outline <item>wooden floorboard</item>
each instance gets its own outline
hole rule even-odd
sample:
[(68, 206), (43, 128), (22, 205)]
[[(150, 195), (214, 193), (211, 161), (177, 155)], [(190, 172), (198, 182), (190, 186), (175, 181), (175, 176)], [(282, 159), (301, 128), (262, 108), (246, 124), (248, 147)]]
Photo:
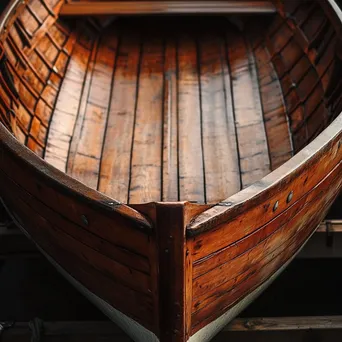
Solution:
[(263, 118), (258, 82), (256, 78), (256, 68), (253, 56), (245, 39), (238, 31), (234, 33), (230, 31), (227, 35), (228, 57), (232, 80), (232, 92), (234, 100), (234, 107), (237, 137), (239, 147), (240, 167), (242, 182), (242, 186), (246, 187), (268, 174), (270, 170), (270, 164), (268, 148)]
[(103, 141), (107, 123), (107, 119), (111, 100), (111, 93), (116, 56), (116, 52), (118, 41), (118, 36), (103, 35), (99, 45), (91, 81), (84, 118), (81, 129), (81, 134), (77, 146), (71, 175), (82, 182), (91, 187), (97, 189), (101, 162)]
[(223, 39), (209, 34), (203, 37), (199, 43), (199, 53), (200, 57), (202, 113), (203, 120), (203, 148), (206, 182), (206, 198), (207, 202), (213, 202), (219, 198), (224, 198), (235, 193), (240, 190), (240, 177), (238, 160), (235, 139), (231, 139), (232, 134), (234, 138), (234, 120), (231, 114), (232, 109), (231, 98), (227, 98), (227, 86), (225, 83), (227, 75), (227, 71), (225, 55), (225, 43)]
[[(170, 201), (185, 200), (203, 203), (213, 203), (221, 201), (265, 176), (270, 170), (270, 155), (278, 151), (269, 151), (264, 124), (263, 106), (266, 102), (261, 96), (256, 62), (247, 37), (223, 20), (206, 19), (211, 26), (210, 30), (204, 32), (197, 27), (200, 23), (190, 18), (183, 21), (170, 33), (172, 18), (157, 19), (162, 26), (159, 33), (147, 28), (147, 19), (140, 18), (139, 30), (128, 22), (119, 20), (93, 38), (92, 49), (86, 50), (83, 44), (76, 47), (59, 94), (50, 127), (46, 152), (46, 160), (85, 184), (122, 202), (133, 204), (156, 201)], [(271, 140), (271, 149), (281, 148)], [(287, 159), (277, 155), (279, 164)]]
[(135, 117), (134, 138), (131, 158), (129, 190), (129, 203), (160, 201), (161, 199), (162, 135), (163, 81), (164, 49), (163, 39), (156, 37), (156, 38), (146, 36), (144, 40), (140, 70), (137, 104)]

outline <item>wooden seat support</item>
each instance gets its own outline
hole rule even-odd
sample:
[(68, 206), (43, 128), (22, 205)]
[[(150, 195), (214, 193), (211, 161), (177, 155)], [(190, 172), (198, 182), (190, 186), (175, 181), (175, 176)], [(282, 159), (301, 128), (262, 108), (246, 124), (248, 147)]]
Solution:
[(261, 14), (274, 13), (276, 10), (271, 1), (189, 1), (191, 0), (183, 1), (95, 1), (75, 1), (71, 0), (62, 7), (60, 14), (65, 16), (82, 15), (135, 15), (142, 14), (146, 15), (151, 14), (180, 14), (184, 13), (193, 14), (249, 14), (255, 14), (259, 13)]

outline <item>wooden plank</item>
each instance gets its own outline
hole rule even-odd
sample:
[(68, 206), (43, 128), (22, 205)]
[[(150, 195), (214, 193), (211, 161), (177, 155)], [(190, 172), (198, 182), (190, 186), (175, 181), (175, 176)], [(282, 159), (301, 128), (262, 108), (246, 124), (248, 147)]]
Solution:
[(129, 198), (128, 202), (134, 204), (145, 202), (161, 201), (161, 170), (162, 162), (161, 158), (162, 154), (162, 129), (163, 87), (164, 49), (162, 39), (157, 37), (152, 38), (147, 35), (144, 39), (143, 45), (138, 88), (138, 95), (136, 107), (134, 134), (133, 132), (132, 153), (130, 167)]
[[(320, 224), (312, 238), (309, 241), (305, 247), (297, 257), (298, 258), (308, 259), (317, 258), (342, 258), (342, 229), (342, 220), (325, 220)], [(39, 254), (36, 248), (22, 233), (14, 224), (12, 221), (8, 220), (7, 223), (0, 223), (0, 258), (10, 258), (14, 256), (38, 256)], [(106, 240), (101, 240), (101, 247), (107, 244)], [(143, 263), (141, 270), (146, 269)], [(139, 266), (134, 260), (134, 266)], [(87, 237), (87, 232), (83, 237), (83, 238)], [(116, 251), (110, 250), (111, 254)]]
[(263, 177), (270, 172), (270, 163), (267, 140), (265, 130), (258, 83), (256, 73), (256, 68), (254, 58), (243, 36), (238, 32), (235, 33), (227, 33), (228, 58), (231, 72), (232, 82), (232, 90), (234, 105), (237, 139), (239, 147), (240, 167), (242, 186), (246, 187)]
[[(249, 191), (243, 191), (238, 194), (233, 196), (224, 203), (208, 210), (197, 218), (192, 224), (188, 232), (190, 235), (193, 228), (198, 232), (209, 229), (209, 227), (218, 227), (220, 228), (202, 235), (195, 240), (199, 247), (196, 250), (196, 260), (208, 254), (200, 252), (210, 247), (211, 253), (228, 245), (224, 241), (230, 241), (231, 243), (243, 237), (269, 221), (289, 206), (288, 198), (289, 194), (292, 190), (292, 197), (290, 203), (294, 203), (317, 184), (328, 173), (336, 166), (342, 155), (342, 150), (338, 147), (339, 135), (338, 130), (324, 137), (330, 140), (332, 135), (335, 137), (327, 142), (322, 149), (320, 140), (316, 140), (314, 144), (311, 145), (311, 149), (316, 149), (319, 145), (319, 152), (315, 158), (310, 160), (310, 168), (306, 168), (305, 165), (299, 167), (293, 173), (293, 165), (297, 166), (297, 159), (304, 157), (302, 156), (293, 157), (286, 165), (284, 169), (289, 171), (281, 183), (271, 181), (274, 176), (278, 177), (276, 173), (271, 174), (265, 178), (270, 185), (265, 190), (253, 186), (249, 188)], [(250, 198), (248, 202), (243, 201), (244, 196)], [(204, 238), (206, 243), (201, 245)], [(277, 203), (277, 207), (274, 211), (275, 203)], [(227, 222), (224, 218), (227, 213)], [(216, 218), (213, 223), (213, 216)], [(323, 135), (320, 139), (324, 139)], [(236, 234), (240, 236), (232, 236)]]
[[(309, 329), (311, 331), (310, 338), (316, 336), (327, 342), (338, 336), (342, 336), (342, 316), (300, 316), (298, 317), (267, 317), (237, 318), (227, 325), (218, 335), (214, 340), (216, 342), (221, 342), (229, 340), (250, 341), (251, 338), (257, 342), (262, 341), (266, 342), (273, 341), (276, 335), (279, 342), (288, 341), (291, 335), (291, 341), (302, 341), (301, 335), (302, 331), (306, 337)], [(42, 335), (45, 341), (54, 341), (61, 338), (76, 342), (80, 341), (89, 342), (93, 341), (110, 342), (114, 340), (118, 342), (131, 342), (127, 335), (113, 323), (108, 321), (70, 321), (66, 322), (60, 321), (53, 322), (45, 321), (41, 321)], [(25, 341), (29, 341), (32, 335), (32, 331), (30, 327), (30, 322), (16, 322), (8, 328), (4, 329), (2, 336), (3, 342)], [(292, 339), (294, 335), (296, 339)]]
[[(215, 301), (214, 293), (221, 293), (228, 288), (228, 282), (236, 276), (245, 272), (251, 267), (259, 262), (259, 268), (263, 267), (266, 258), (272, 257), (290, 241), (296, 239), (296, 235), (299, 234), (299, 228), (302, 222), (311, 215), (313, 217), (315, 212), (322, 205), (322, 201), (319, 195), (321, 191), (329, 192), (329, 196), (333, 196), (337, 191), (329, 189), (330, 182), (337, 182), (337, 190), (342, 182), (341, 167), (336, 169), (307, 196), (299, 207), (293, 206), (294, 211), (289, 216), (285, 215), (284, 221), (280, 222), (276, 220), (258, 232), (271, 234), (267, 236), (261, 236), (255, 234), (242, 240), (229, 248), (215, 255), (210, 256), (198, 265), (194, 264), (194, 284), (193, 297), (197, 297), (195, 307), (198, 308), (204, 305), (203, 300), (205, 297)], [(312, 226), (312, 231), (317, 227)], [(274, 225), (273, 229), (267, 230)], [(236, 281), (233, 286), (237, 286)], [(200, 266), (200, 270), (196, 269)]]
[(299, 330), (317, 329), (321, 330), (330, 329), (342, 329), (342, 316), (301, 316), (297, 317), (279, 317), (245, 318), (238, 318), (233, 321), (224, 328), (224, 331), (245, 331), (247, 332), (252, 330), (255, 331), (276, 331)]
[[(37, 216), (37, 219), (31, 219), (38, 224), (36, 228), (38, 232), (44, 226), (50, 231), (46, 232), (55, 242), (55, 243), (76, 257), (98, 270), (99, 272), (112, 278), (118, 282), (143, 293), (148, 293), (147, 289), (150, 285), (149, 272), (147, 273), (135, 270), (129, 266), (125, 265), (124, 256), (119, 254), (114, 259), (112, 254), (110, 256), (105, 252), (106, 248), (98, 250), (93, 247), (89, 242), (85, 243), (87, 240), (87, 234), (81, 234), (76, 237), (68, 233), (67, 227), (73, 228), (67, 221), (60, 218), (45, 206), (30, 196), (22, 189), (15, 185), (10, 178), (5, 177), (1, 172), (0, 187), (4, 192), (5, 184), (10, 184), (12, 191), (11, 196), (3, 196), (5, 199), (9, 198), (12, 202), (14, 197), (18, 199), (18, 206), (24, 203), (24, 206), (27, 207), (27, 213), (31, 212), (31, 216)], [(58, 225), (63, 225), (64, 222), (67, 226), (61, 229)], [(96, 237), (94, 236), (94, 241), (96, 245)], [(135, 255), (136, 257), (141, 258), (141, 256)], [(41, 232), (42, 238), (44, 234)], [(20, 212), (20, 209), (15, 210)]]
[(164, 82), (164, 105), (163, 112), (164, 116), (163, 121), (164, 128), (163, 135), (163, 163), (162, 186), (162, 201), (177, 201), (179, 198), (179, 190), (178, 175), (179, 171), (178, 158), (178, 86), (177, 74), (178, 72), (177, 49), (177, 44), (175, 39), (171, 38), (166, 40), (165, 55)]
[[(1, 171), (0, 174), (3, 179), (0, 179), (0, 183), (4, 182), (12, 187), (12, 191), (17, 194), (17, 196), (27, 202), (29, 202), (33, 212), (37, 212), (58, 227), (62, 234), (66, 234), (65, 237), (70, 243), (74, 240), (82, 244), (79, 248), (89, 248), (99, 253), (112, 260), (135, 270), (141, 271), (146, 274), (150, 273), (149, 259), (138, 253), (135, 253), (119, 244), (115, 244), (111, 243), (107, 240), (100, 237), (96, 234), (87, 231), (69, 221), (68, 219), (58, 214), (34, 197), (25, 192)], [(110, 268), (115, 271), (115, 266)], [(67, 240), (64, 244), (67, 245)]]
[(94, 2), (88, 1), (72, 2), (64, 4), (61, 9), (60, 15), (74, 16), (75, 15), (106, 15), (110, 14), (115, 15), (154, 14), (206, 13), (233, 14), (240, 14), (244, 13), (259, 14), (267, 14), (277, 12), (271, 1), (210, 1), (209, 3), (205, 1), (187, 1), (113, 1), (99, 1), (94, 4)]
[(70, 145), (72, 138), (75, 124), (77, 117), (79, 105), (79, 100), (81, 96), (85, 80), (88, 62), (90, 55), (90, 51), (78, 43), (77, 42), (70, 60), (56, 103), (48, 129), (47, 142), (44, 158), (47, 162), (64, 172), (66, 171), (67, 165), (67, 161)]
[[(11, 152), (10, 148), (8, 144), (12, 147), (20, 144), (15, 138), (10, 136), (5, 143), (5, 139), (0, 139), (1, 153), (3, 162), (0, 168), (6, 175), (10, 175), (15, 182), (33, 196), (46, 204), (52, 210), (78, 225), (92, 232), (96, 232), (104, 238), (115, 243), (119, 241), (124, 242), (125, 247), (133, 250), (138, 249), (142, 255), (147, 255), (149, 249), (148, 236), (143, 232), (144, 228), (150, 227), (145, 218), (132, 209), (120, 204), (105, 196), (87, 189), (85, 194), (82, 184), (68, 178), (64, 179), (62, 174), (57, 170), (53, 168), (51, 170), (46, 168), (46, 164), (41, 159), (29, 160), (33, 153), (28, 150), (23, 150), (19, 156)], [(8, 134), (0, 125), (0, 134)], [(138, 224), (143, 231), (132, 228)], [(120, 230), (124, 228), (125, 234)], [(76, 187), (79, 193), (75, 193)]]
[(159, 340), (169, 342), (175, 341), (184, 342), (188, 340), (190, 332), (189, 328), (191, 323), (190, 308), (192, 284), (187, 282), (186, 273), (192, 274), (192, 266), (191, 255), (187, 252), (185, 231), (184, 212), (184, 203), (157, 203), (157, 227), (160, 229), (157, 234), (159, 257), (159, 304), (160, 310), (159, 314), (160, 320), (160, 333)]
[(107, 121), (111, 97), (114, 68), (116, 57), (116, 51), (118, 40), (116, 35), (107, 35), (104, 33), (99, 44), (87, 102), (85, 115), (81, 130), (80, 140), (78, 142), (75, 154), (73, 167), (69, 172), (71, 176), (81, 181), (92, 188), (97, 189), (98, 185), (99, 172), (102, 155), (102, 150), (103, 142)]
[(5, 198), (7, 206), (20, 218), (20, 224), (25, 227), (37, 244), (72, 276), (92, 292), (118, 309), (149, 328), (151, 327), (153, 319), (152, 314), (152, 295), (139, 292), (134, 290), (115, 280), (110, 274), (102, 272), (93, 265), (92, 262), (85, 260), (87, 254), (79, 255), (73, 250), (69, 248), (65, 248), (63, 241), (56, 238), (56, 232), (58, 228), (37, 213), (33, 214), (32, 209), (29, 204), (18, 198), (10, 194)]
[(297, 227), (299, 232), (295, 239), (292, 240), (291, 245), (286, 247), (283, 252), (277, 255), (261, 268), (260, 265), (247, 277), (243, 276), (242, 277), (238, 276), (236, 281), (245, 278), (241, 285), (234, 287), (229, 291), (225, 293), (216, 301), (211, 303), (204, 307), (204, 309), (196, 312), (193, 316), (193, 333), (197, 331), (202, 327), (206, 325), (224, 313), (227, 309), (235, 304), (247, 294), (269, 278), (280, 266), (285, 264), (289, 260), (312, 233), (315, 227), (319, 222), (321, 218), (327, 211), (334, 198), (339, 193), (335, 192), (324, 204), (325, 205), (316, 208), (317, 212), (313, 217), (312, 212), (310, 218), (305, 225), (299, 223)]
[(206, 188), (206, 202), (211, 203), (218, 202), (240, 190), (240, 176), (236, 142), (234, 118), (232, 111), (232, 102), (230, 88), (229, 71), (227, 70), (226, 59), (225, 44), (224, 40), (212, 35), (208, 34), (199, 38), (199, 51), (202, 113), (203, 131), (203, 149), (205, 170)]
[(89, 96), (90, 87), (95, 63), (98, 46), (98, 37), (93, 43), (91, 54), (86, 68), (86, 74), (84, 79), (82, 92), (72, 100), (79, 101), (79, 104), (77, 105), (78, 111), (76, 119), (74, 124), (73, 129), (71, 140), (69, 145), (69, 149), (67, 159), (66, 172), (69, 173), (71, 172), (74, 164), (75, 158), (77, 151), (78, 143), (80, 139), (82, 127), (84, 120), (84, 116), (86, 112), (87, 100)]
[(111, 104), (107, 126), (101, 163), (99, 185), (99, 191), (107, 194), (124, 203), (128, 201), (131, 149), (134, 126), (134, 119), (137, 96), (137, 84), (140, 61), (141, 47), (140, 36), (125, 34), (120, 39), (120, 44), (118, 48), (118, 54), (116, 68), (114, 76), (114, 81)]
[[(280, 332), (284, 338), (287, 332), (299, 333), (301, 331), (311, 330), (312, 331), (320, 330), (318, 336), (325, 335), (327, 331), (331, 330), (340, 337), (342, 330), (342, 316), (301, 316), (297, 317), (267, 317), (237, 318), (227, 325), (213, 341), (219, 341), (236, 340), (231, 338), (236, 335), (232, 333), (239, 333), (239, 337), (248, 342), (248, 337), (255, 336), (264, 337), (263, 341), (274, 341), (274, 335), (265, 336), (264, 332)], [(47, 341), (54, 341), (58, 338), (67, 338), (73, 341), (98, 341), (109, 342), (114, 340), (118, 342), (127, 342), (131, 341), (120, 328), (111, 322), (107, 321), (70, 321), (66, 322), (60, 321), (53, 322), (45, 321), (41, 321), (42, 327), (42, 337)], [(32, 330), (30, 329), (29, 322), (16, 322), (8, 328), (3, 331), (2, 338), (4, 342), (21, 341), (28, 341), (32, 335)], [(285, 342), (285, 339), (280, 340)]]
[[(261, 98), (268, 144), (270, 152), (271, 169), (274, 170), (292, 157), (293, 150), (288, 119), (281, 86), (270, 59), (270, 56), (265, 46), (263, 44), (254, 50), (258, 76)], [(264, 82), (261, 80), (268, 80)], [(254, 26), (250, 29), (253, 30)]]
[(203, 153), (201, 143), (201, 112), (199, 82), (197, 52), (195, 40), (188, 36), (180, 38), (178, 46), (178, 61), (179, 65), (178, 84), (178, 104), (179, 126), (179, 176), (180, 200), (188, 200), (202, 202), (206, 202), (204, 176)]

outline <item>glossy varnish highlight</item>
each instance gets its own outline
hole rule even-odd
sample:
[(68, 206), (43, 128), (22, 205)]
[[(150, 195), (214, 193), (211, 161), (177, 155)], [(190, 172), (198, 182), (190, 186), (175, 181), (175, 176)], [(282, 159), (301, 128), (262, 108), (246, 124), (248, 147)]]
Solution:
[[(61, 0), (30, 0), (19, 4), (7, 17), (5, 28), (1, 33), (0, 68), (0, 196), (17, 224), (36, 242), (41, 249), (84, 289), (94, 301), (135, 340), (170, 342), (207, 341), (235, 315), (284, 268), (313, 233), (342, 187), (342, 138), (341, 21), (328, 1), (309, 1), (293, 0), (268, 2), (277, 13), (265, 15), (252, 6), (253, 16), (172, 16), (91, 17), (84, 15), (74, 21), (59, 15), (66, 2)], [(185, 5), (194, 5), (196, 1), (188, 0)], [(128, 317), (137, 323), (127, 325)]]
[[(52, 108), (46, 139), (46, 147), (41, 153), (49, 163), (89, 186), (126, 203), (141, 203), (155, 201), (189, 200), (204, 203), (215, 203), (235, 193), (269, 173), (270, 163), (262, 102), (257, 75), (257, 67), (248, 36), (240, 31), (224, 18), (201, 18), (182, 17), (175, 18), (120, 19), (99, 32), (88, 22), (75, 32), (72, 52)], [(289, 129), (284, 125), (284, 140), (289, 139)], [(278, 99), (280, 107), (283, 100), (280, 94)], [(177, 27), (170, 31), (177, 19)], [(203, 31), (203, 25), (211, 28)]]

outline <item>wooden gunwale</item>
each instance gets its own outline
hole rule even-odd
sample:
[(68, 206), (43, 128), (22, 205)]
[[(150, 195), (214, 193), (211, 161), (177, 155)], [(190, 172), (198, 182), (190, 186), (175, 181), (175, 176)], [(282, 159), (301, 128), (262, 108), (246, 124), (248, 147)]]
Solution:
[[(6, 181), (11, 184), (12, 193), (7, 195), (14, 209), (16, 195), (23, 208), (23, 215), (28, 222), (28, 213), (33, 210), (40, 215), (35, 222), (43, 227), (51, 228), (46, 237), (39, 237), (39, 229), (29, 226), (34, 233), (34, 237), (47, 252), (51, 248), (52, 256), (58, 261), (59, 257), (71, 274), (77, 271), (75, 265), (68, 265), (68, 258), (76, 258), (82, 267), (88, 267), (87, 259), (73, 251), (69, 242), (65, 249), (67, 254), (63, 255), (64, 249), (60, 247), (63, 237), (68, 241), (78, 241), (81, 227), (86, 232), (82, 247), (91, 249), (94, 256), (102, 239), (107, 244), (108, 250), (100, 251), (105, 258), (126, 259), (118, 251), (109, 251), (109, 245), (115, 242), (107, 239), (111, 232), (91, 231), (91, 224), (87, 224), (87, 216), (83, 223), (79, 214), (84, 210), (92, 211), (93, 215), (104, 216), (107, 223), (114, 221), (120, 216), (118, 227), (123, 228), (127, 224), (127, 235), (132, 227), (146, 236), (145, 242), (132, 241), (133, 254), (136, 244), (143, 246), (147, 239), (152, 242), (141, 263), (134, 266), (134, 256), (127, 266), (142, 274), (138, 284), (134, 284), (134, 278), (128, 281), (123, 270), (121, 281), (127, 281), (140, 293), (157, 300), (148, 306), (148, 310), (170, 305), (167, 295), (181, 301), (181, 318), (175, 323), (184, 341), (209, 320), (226, 310), (228, 305), (221, 306), (216, 313), (210, 313), (209, 317), (199, 315), (200, 319), (192, 324), (191, 314), (196, 318), (197, 312), (190, 313), (192, 296), (196, 278), (202, 276), (196, 267), (232, 245), (261, 231), (265, 227), (279, 222), (296, 207), (300, 213), (308, 208), (307, 198), (311, 196), (317, 186), (338, 169), (340, 177), (342, 129), (342, 114), (340, 114), (322, 133), (300, 152), (280, 167), (252, 185), (210, 208), (204, 205), (199, 205), (199, 210), (190, 211), (186, 208), (187, 202), (176, 202), (177, 208), (181, 214), (174, 224), (182, 222), (181, 232), (177, 232), (177, 239), (185, 245), (171, 246), (180, 266), (177, 274), (170, 276), (171, 281), (178, 284), (170, 284), (164, 288), (160, 275), (147, 261), (152, 260), (161, 267), (172, 265), (173, 259), (165, 262), (162, 256), (163, 250), (151, 251), (154, 247), (158, 248), (171, 245), (162, 229), (156, 233), (159, 241), (155, 243), (155, 227), (162, 228), (163, 210), (170, 216), (175, 203), (159, 202), (129, 206), (88, 187), (50, 165), (16, 140), (1, 123), (0, 128), (0, 186), (4, 192)], [(326, 204), (298, 236), (298, 241), (294, 243), (295, 233), (280, 250), (281, 262), (287, 260), (312, 232), (312, 226), (317, 224), (318, 217), (326, 208)], [(174, 323), (166, 321), (174, 319), (180, 309), (172, 307), (170, 317), (159, 313), (162, 324), (142, 319), (144, 314), (138, 320), (161, 336), (168, 331), (157, 331), (163, 324), (170, 330)], [(65, 207), (61, 209), (48, 200), (46, 204), (38, 199), (41, 193), (55, 195), (59, 202), (71, 198), (75, 201), (76, 213), (71, 213), (69, 217)], [(0, 20), (0, 32), (11, 17), (11, 10), (21, 3), (17, 0), (13, 0), (7, 10)], [(230, 224), (225, 239), (209, 244), (217, 237), (215, 233)], [(241, 295), (235, 299), (234, 303), (249, 291), (247, 281), (244, 288), (238, 290)], [(246, 230), (237, 221), (242, 217), (249, 222)], [(286, 203), (287, 195), (294, 189), (292, 203)], [(255, 286), (262, 279), (252, 274)], [(99, 290), (93, 282), (89, 287), (95, 292)], [(35, 180), (34, 184), (29, 184), (24, 176)], [(188, 298), (181, 297), (185, 285)], [(154, 289), (153, 281), (160, 282), (159, 288)], [(272, 213), (273, 205), (278, 202), (280, 206)], [(119, 307), (125, 312), (126, 306), (120, 301)], [(313, 88), (306, 97), (310, 97), (316, 85), (312, 84)], [(52, 189), (41, 190), (42, 184)], [(146, 274), (152, 274), (153, 280), (147, 279)], [(130, 241), (126, 241), (125, 247), (128, 251)], [(252, 223), (255, 212), (259, 217)], [(337, 193), (331, 192), (329, 200)], [(152, 214), (157, 210), (157, 220)], [(288, 220), (278, 228), (283, 229)], [(278, 267), (276, 258), (273, 268)], [(274, 261), (269, 259), (266, 267)], [(272, 250), (266, 257), (271, 258)], [(109, 277), (104, 271), (102, 276)], [(153, 254), (159, 252), (159, 258)], [(271, 233), (267, 238), (274, 238)], [(98, 273), (104, 270), (95, 269)], [(121, 264), (117, 271), (122, 270)], [(170, 226), (170, 232), (175, 228)], [(30, 91), (29, 83), (26, 88)], [(301, 77), (302, 81), (306, 74)]]
[[(327, 182), (327, 178), (325, 178), (299, 200), (275, 218), (255, 231), (230, 245), (210, 255), (195, 262), (194, 267), (193, 278), (195, 279), (206, 274), (220, 266), (226, 265), (236, 258), (253, 249), (270, 238), (273, 238), (280, 231), (296, 216), (303, 211), (308, 204), (308, 197), (312, 197), (318, 190), (319, 192), (322, 183)], [(329, 179), (329, 182), (335, 181), (339, 174), (341, 161), (329, 175), (334, 174), (335, 178)], [(208, 262), (210, 266), (206, 265)]]
[[(249, 187), (230, 197), (196, 217), (187, 227), (187, 233), (189, 237), (195, 236), (205, 231), (215, 228), (220, 224), (228, 220), (230, 221), (239, 215), (244, 213), (248, 215), (250, 209), (257, 206), (261, 207), (269, 202), (273, 199), (280, 198), (279, 190), (286, 186), (284, 192), (290, 190), (300, 175), (310, 166), (318, 165), (320, 161), (320, 157), (324, 156), (328, 151), (338, 144), (342, 136), (342, 114), (339, 115), (323, 132), (301, 151), (284, 164), (259, 181), (253, 184)], [(300, 197), (301, 192), (294, 193), (294, 201)], [(283, 208), (279, 208), (277, 213), (280, 213)]]
[[(338, 180), (339, 184), (342, 182), (341, 161), (338, 166), (319, 184), (313, 190), (304, 201), (304, 205), (296, 210), (293, 216), (289, 218), (274, 232), (266, 238), (255, 244), (255, 248), (244, 251), (240, 254), (230, 259), (225, 259), (221, 267), (212, 268), (205, 272), (199, 275), (195, 273), (196, 265), (194, 269), (193, 310), (196, 311), (207, 303), (213, 302), (216, 298), (222, 295), (231, 288), (227, 285), (231, 283), (234, 288), (240, 284), (235, 278), (244, 275), (248, 278), (248, 275), (253, 274), (252, 270), (256, 271), (265, 265), (267, 260), (272, 256), (277, 255), (286, 249), (289, 242), (296, 240), (297, 233), (297, 229), (301, 224), (301, 218), (320, 209), (322, 203), (320, 193), (328, 187), (331, 182)], [(334, 197), (338, 191), (338, 186), (329, 197)], [(281, 240), (282, 234), (286, 235), (286, 240)], [(272, 246), (271, 241), (280, 241)], [(246, 261), (251, 258), (250, 262)]]
[[(187, 227), (187, 234), (189, 237), (198, 235), (202, 232), (217, 228), (219, 224), (234, 218), (243, 212), (249, 213), (250, 209), (258, 205), (259, 206), (265, 205), (268, 200), (281, 196), (277, 192), (281, 189), (282, 185), (287, 184), (285, 191), (289, 189), (297, 177), (304, 172), (307, 167), (313, 163), (318, 163), (320, 156), (324, 155), (341, 137), (342, 115), (341, 113), (325, 130), (301, 151), (280, 167), (249, 187), (241, 191), (226, 199), (217, 205), (204, 212), (194, 219)], [(329, 2), (325, 7), (331, 7), (342, 22), (342, 13), (333, 0), (328, 0)], [(298, 192), (294, 197), (298, 199)]]
[[(1, 123), (0, 128), (0, 158), (2, 158), (2, 153), (1, 149), (6, 149), (10, 155), (13, 155), (24, 167), (28, 167), (35, 171), (38, 177), (45, 180), (52, 186), (58, 190), (77, 199), (84, 203), (90, 204), (94, 208), (107, 212), (115, 212), (134, 221), (140, 223), (136, 226), (144, 232), (151, 232), (152, 228), (150, 221), (145, 217), (132, 208), (101, 193), (88, 187), (62, 172), (58, 170), (37, 156), (25, 146), (18, 142)], [(16, 9), (23, 4), (20, 0), (12, 0), (0, 18), (0, 29), (1, 35)]]

